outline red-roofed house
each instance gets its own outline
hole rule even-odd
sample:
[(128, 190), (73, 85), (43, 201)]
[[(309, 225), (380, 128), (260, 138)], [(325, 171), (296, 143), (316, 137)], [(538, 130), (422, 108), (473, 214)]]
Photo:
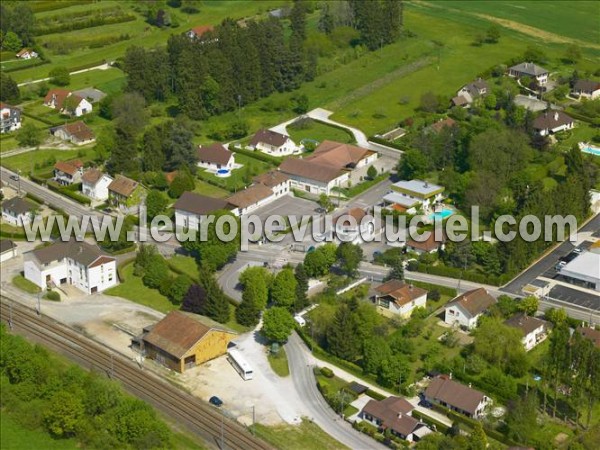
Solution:
[(58, 89), (50, 89), (44, 99), (44, 105), (57, 110), (62, 114), (78, 117), (91, 112), (93, 108), (91, 103), (88, 100), (73, 94), (70, 90), (56, 88)]
[(372, 216), (368, 215), (366, 211), (360, 208), (353, 208), (337, 216), (333, 219), (333, 223), (335, 231), (336, 238), (343, 242), (348, 242), (357, 243), (372, 240), (374, 233), (374, 221)]
[(384, 432), (387, 430), (393, 435), (410, 442), (418, 440), (432, 431), (423, 423), (412, 416), (413, 405), (403, 398), (399, 397), (391, 396), (381, 401), (371, 400), (367, 403), (359, 414), (361, 419), (377, 427), (379, 431)]
[(54, 169), (54, 180), (62, 185), (68, 185), (81, 182), (81, 180), (83, 173), (83, 163), (79, 160), (74, 160), (70, 161), (59, 161), (55, 164)]
[(38, 57), (38, 53), (33, 50), (29, 48), (22, 48), (17, 54), (16, 52), (16, 57), (20, 59), (33, 59)]
[(221, 143), (215, 143), (208, 146), (199, 146), (197, 152), (198, 166), (209, 170), (216, 171), (220, 169), (227, 169), (231, 170), (234, 168), (235, 160), (233, 152), (227, 149)]
[(479, 317), (491, 306), (496, 303), (496, 299), (489, 294), (484, 288), (479, 288), (463, 293), (445, 306), (445, 317), (444, 321), (448, 324), (453, 325), (459, 325), (465, 328), (470, 329), (474, 328), (477, 324)]
[(427, 291), (423, 289), (419, 288), (400, 280), (392, 279), (375, 288), (375, 294), (373, 298), (375, 304), (384, 312), (390, 312), (403, 318), (409, 318), (413, 310), (418, 307), (426, 307)]
[(214, 27), (211, 25), (201, 25), (193, 28), (189, 30), (186, 34), (190, 39), (199, 39), (203, 35), (208, 32), (214, 31)]
[(68, 141), (76, 145), (82, 145), (94, 142), (95, 140), (95, 136), (92, 130), (82, 121), (79, 121), (61, 126), (53, 129), (53, 135), (63, 140)]
[(274, 156), (285, 156), (293, 154), (299, 150), (295, 143), (291, 140), (289, 136), (267, 129), (260, 129), (254, 136), (251, 141), (249, 146), (252, 148)]

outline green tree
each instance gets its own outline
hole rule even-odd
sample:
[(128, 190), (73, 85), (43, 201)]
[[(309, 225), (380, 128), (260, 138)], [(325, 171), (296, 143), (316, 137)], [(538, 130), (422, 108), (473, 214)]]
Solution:
[(518, 309), (524, 313), (529, 316), (534, 316), (539, 308), (539, 300), (534, 296), (529, 296), (520, 300), (518, 304)]
[(266, 310), (263, 316), (263, 324), (261, 332), (269, 341), (273, 342), (282, 343), (286, 342), (294, 328), (295, 323), (292, 316), (286, 307), (273, 307)]
[(42, 141), (42, 137), (41, 130), (32, 123), (25, 123), (17, 133), (15, 138), (21, 147), (36, 147), (40, 145)]
[(356, 321), (353, 313), (350, 307), (346, 303), (342, 303), (335, 314), (332, 322), (328, 328), (326, 336), (328, 350), (335, 356), (350, 361), (355, 361), (358, 357), (360, 353), (359, 342), (358, 336), (356, 332)]
[(383, 385), (389, 388), (399, 388), (408, 380), (410, 373), (410, 367), (404, 356), (395, 354), (393, 358), (382, 360), (378, 375), (378, 381)]
[(113, 175), (125, 173), (126, 174), (130, 174), (136, 172), (139, 168), (139, 161), (137, 157), (137, 147), (135, 135), (128, 129), (116, 125), (114, 139), (115, 144), (112, 149), (110, 158), (107, 162), (106, 166), (109, 173)]
[(491, 93), (484, 97), (484, 104), (487, 109), (491, 110), (495, 110), (497, 105), (497, 100), (496, 96), (492, 93)]
[(151, 189), (146, 198), (147, 218), (149, 222), (158, 215), (163, 213), (168, 204), (168, 201), (162, 193), (155, 189)]
[(333, 32), (335, 26), (334, 19), (333, 15), (330, 9), (330, 5), (328, 3), (324, 3), (322, 6), (318, 24), (318, 29), (322, 32), (329, 35)]
[(142, 140), (142, 166), (145, 171), (162, 171), (165, 161), (165, 154), (163, 150), (163, 142), (164, 136), (163, 127), (150, 127), (144, 134)]
[(404, 280), (404, 263), (402, 258), (396, 258), (390, 266), (390, 270), (386, 276), (384, 281), (388, 281), (393, 279), (400, 280)]
[(44, 415), (44, 422), (49, 432), (56, 437), (68, 437), (74, 435), (78, 426), (84, 417), (85, 409), (82, 401), (76, 394), (62, 390), (58, 390), (50, 400), (49, 406)]
[(259, 266), (251, 266), (244, 270), (240, 275), (239, 280), (246, 292), (246, 288), (251, 287), (251, 295), (255, 305), (261, 311), (266, 307), (268, 299), (269, 286), (271, 283), (270, 275), (267, 270)]
[(475, 339), (473, 344), (474, 352), (483, 358), (491, 364), (512, 375), (519, 377), (523, 375), (527, 372), (529, 365), (529, 361), (522, 343), (522, 336), (521, 331), (516, 328), (507, 326), (496, 318), (484, 318), (475, 333)]
[[(182, 274), (177, 276), (170, 284), (169, 289), (168, 296), (172, 303), (176, 305), (181, 305), (184, 298), (189, 289), (192, 284), (192, 280), (186, 275)], [(226, 322), (229, 318), (228, 314)]]
[(190, 121), (179, 119), (172, 123), (168, 134), (163, 142), (163, 147), (166, 158), (165, 170), (182, 170), (184, 167), (190, 170), (196, 166), (196, 146), (192, 143), (193, 133)]
[(477, 421), (469, 437), (469, 450), (486, 450), (488, 444), (487, 437), (483, 428), (481, 422)]
[(500, 34), (500, 29), (498, 25), (492, 24), (488, 29), (486, 33), (486, 41), (489, 43), (495, 44), (499, 41), (501, 33)]
[(205, 268), (201, 268), (199, 277), (201, 286), (203, 287), (206, 293), (206, 302), (204, 306), (203, 314), (220, 323), (225, 323), (229, 321), (230, 317), (230, 303), (229, 298), (225, 295), (214, 276), (214, 274)]
[(556, 326), (561, 325), (566, 323), (568, 317), (566, 311), (562, 308), (551, 308), (545, 311), (545, 318), (549, 321)]
[(308, 111), (309, 107), (309, 100), (306, 94), (301, 94), (295, 98), (295, 102), (296, 104), (294, 108), (294, 112), (298, 114), (304, 114)]
[(181, 310), (197, 314), (204, 314), (206, 306), (207, 300), (207, 294), (205, 289), (199, 284), (192, 284), (185, 295), (182, 303)]
[(433, 92), (429, 91), (421, 95), (419, 108), (425, 112), (432, 113), (436, 112), (439, 107), (439, 101), (437, 96)]
[(158, 253), (158, 251), (155, 245), (145, 244), (141, 243), (139, 248), (134, 262), (134, 275), (139, 277), (143, 276), (147, 267), (152, 263), (153, 259)]
[(14, 52), (18, 52), (22, 46), (22, 42), (15, 32), (10, 31), (5, 34), (2, 43), (2, 48), (6, 49), (6, 50)]
[(522, 397), (520, 397), (509, 406), (509, 410), (506, 419), (506, 424), (508, 429), (507, 434), (509, 438), (519, 442), (529, 442), (532, 430), (537, 428), (537, 417), (538, 399), (534, 391)]
[(70, 82), (70, 76), (69, 72), (67, 68), (60, 66), (62, 67), (57, 67), (53, 69), (49, 72), (50, 83), (54, 84), (58, 86), (67, 86)]
[(236, 309), (236, 319), (239, 324), (246, 326), (255, 326), (259, 321), (260, 314), (262, 309), (258, 305), (259, 302), (262, 295), (262, 285), (248, 284), (250, 285), (245, 286), (242, 295), (242, 301)]
[(143, 280), (144, 285), (155, 289), (159, 288), (164, 279), (169, 276), (169, 270), (168, 265), (166, 261), (163, 256), (157, 253), (151, 256), (144, 271)]
[(0, 72), (0, 101), (4, 101), (15, 102), (19, 99), (20, 94), (19, 89), (16, 82), (8, 75), (3, 72)]
[(295, 302), (294, 307), (295, 311), (299, 311), (308, 305), (308, 299), (307, 295), (309, 286), (308, 281), (308, 276), (305, 270), (303, 262), (296, 265), (294, 270), (294, 274), (296, 279)]
[(376, 375), (378, 374), (383, 363), (383, 361), (388, 360), (393, 358), (390, 347), (386, 339), (380, 336), (372, 336), (364, 341), (363, 346), (363, 357), (362, 364), (363, 370), (367, 373)]
[(416, 178), (421, 178), (426, 174), (429, 169), (429, 161), (425, 155), (421, 151), (414, 149), (410, 149), (404, 153), (397, 167), (398, 175), (401, 179), (408, 180)]
[(362, 249), (359, 245), (348, 242), (343, 242), (338, 247), (336, 253), (341, 268), (348, 276), (353, 277), (358, 273), (358, 268), (363, 258), (363, 253)]
[(582, 52), (580, 47), (576, 44), (572, 44), (567, 47), (565, 51), (565, 55), (564, 59), (569, 62), (573, 64), (580, 60), (582, 56)]
[(292, 309), (296, 300), (296, 291), (298, 283), (294, 275), (294, 271), (290, 268), (283, 268), (275, 277), (271, 286), (270, 295), (271, 300), (275, 305), (287, 308)]
[(333, 203), (328, 195), (324, 193), (323, 193), (319, 195), (318, 204), (328, 212), (334, 209), (334, 207)]
[(373, 165), (371, 165), (367, 170), (367, 177), (372, 180), (376, 178), (378, 174), (378, 172), (375, 166)]
[(187, 169), (187, 167), (182, 168), (184, 169), (178, 171), (171, 184), (169, 188), (169, 196), (172, 198), (179, 198), (184, 192), (189, 191), (194, 191), (195, 187), (195, 183), (194, 179), (192, 175)]
[(305, 0), (294, 0), (292, 8), (290, 12), (290, 27), (292, 31), (292, 37), (301, 41), (304, 41), (306, 38), (306, 4)]
[(117, 123), (116, 126), (133, 136), (137, 136), (144, 128), (148, 121), (148, 115), (145, 108), (146, 103), (142, 95), (136, 92), (128, 92), (116, 97), (112, 102), (112, 114)]

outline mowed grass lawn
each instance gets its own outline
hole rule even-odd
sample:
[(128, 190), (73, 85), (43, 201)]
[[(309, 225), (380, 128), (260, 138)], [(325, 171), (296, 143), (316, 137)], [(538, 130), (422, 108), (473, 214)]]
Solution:
[(268, 356), (268, 360), (272, 369), (277, 375), (281, 377), (285, 377), (290, 374), (287, 356), (284, 348), (281, 346), (277, 354), (272, 354), (269, 350)]
[[(112, 61), (124, 55), (127, 48), (134, 45), (146, 47), (165, 46), (170, 35), (182, 33), (195, 26), (207, 24), (215, 25), (221, 23), (223, 19), (230, 17), (237, 19), (253, 16), (283, 6), (286, 2), (282, 0), (230, 0), (225, 2), (221, 1), (206, 1), (201, 3), (200, 12), (190, 15), (183, 13), (179, 10), (168, 7), (167, 11), (180, 25), (175, 28), (166, 28), (162, 29), (149, 25), (142, 14), (136, 12), (137, 19), (133, 21), (95, 27), (41, 36), (37, 36), (36, 40), (43, 44), (45, 40), (52, 41), (58, 38), (73, 42), (85, 38), (129, 34), (130, 39), (122, 41), (96, 49), (80, 48), (73, 51), (66, 55), (57, 55), (48, 50), (47, 55), (52, 63), (38, 67), (21, 70), (11, 73), (12, 77), (19, 82), (44, 78), (53, 67), (64, 66), (70, 69), (93, 63), (101, 63), (105, 60)], [(96, 4), (77, 5), (57, 10), (37, 13), (37, 17), (57, 16), (77, 11), (87, 11), (94, 8), (102, 9), (119, 5), (126, 11), (133, 11), (133, 6), (138, 5), (143, 9), (143, 2), (129, 2), (103, 1)]]
[(26, 450), (33, 449), (56, 450), (75, 450), (81, 448), (79, 444), (73, 439), (65, 439), (55, 440), (43, 431), (27, 429), (18, 423), (11, 415), (1, 410), (0, 415), (0, 448), (3, 450)]
[[(528, 45), (536, 45), (552, 58), (552, 64), (546, 66), (553, 71), (559, 68), (559, 60), (564, 52), (565, 45), (548, 44), (530, 37), (502, 28), (500, 41), (496, 44), (487, 44), (477, 47), (472, 45), (475, 37), (483, 32), (490, 26), (490, 22), (440, 8), (429, 8), (407, 4), (405, 11), (405, 26), (421, 37), (425, 37), (443, 44), (439, 52), (439, 66), (436, 55), (435, 62), (375, 90), (368, 95), (357, 99), (339, 109), (335, 109), (334, 120), (356, 126), (368, 134), (373, 134), (393, 128), (400, 121), (413, 115), (420, 103), (421, 96), (428, 91), (451, 98), (460, 87), (475, 78), (478, 74), (507, 60), (522, 55)], [(594, 65), (585, 57), (577, 67), (593, 70)]]
[[(235, 192), (252, 183), (252, 177), (269, 170), (273, 166), (270, 164), (255, 158), (240, 154), (235, 154), (235, 162), (243, 165), (243, 167), (231, 171), (231, 175), (226, 178), (219, 178), (213, 173), (208, 172), (204, 169), (198, 168), (197, 177), (206, 184), (210, 184), (205, 180), (209, 180), (213, 183), (217, 183), (219, 187), (230, 192)], [(249, 179), (244, 178), (249, 174), (251, 175)]]
[(197, 280), (199, 275), (198, 266), (196, 261), (193, 257), (189, 256), (175, 255), (167, 260), (167, 261), (172, 270), (174, 269), (175, 272), (180, 272), (186, 275), (192, 279)]
[(216, 186), (210, 184), (202, 180), (196, 179), (195, 182), (195, 188), (193, 192), (210, 197), (219, 198), (223, 198), (229, 196), (230, 192), (226, 190)]
[[(54, 164), (51, 159), (62, 160), (81, 159), (84, 163), (95, 158), (96, 154), (92, 147), (88, 147), (75, 150), (41, 149), (9, 157), (2, 158), (2, 165), (15, 172), (19, 170), (24, 174), (29, 174), (32, 170), (36, 173), (46, 172), (52, 168)], [(39, 167), (36, 169), (36, 163)]]
[(315, 450), (342, 450), (348, 448), (331, 437), (315, 424), (303, 418), (301, 425), (266, 426), (261, 424), (256, 424), (255, 429), (256, 435), (262, 438), (280, 450), (304, 450), (308, 449)]
[(304, 139), (309, 139), (318, 141), (319, 143), (325, 140), (331, 140), (344, 143), (350, 143), (354, 142), (353, 136), (348, 132), (313, 120), (308, 122), (308, 125), (301, 128), (293, 125), (290, 125), (285, 129), (295, 143), (298, 144)]

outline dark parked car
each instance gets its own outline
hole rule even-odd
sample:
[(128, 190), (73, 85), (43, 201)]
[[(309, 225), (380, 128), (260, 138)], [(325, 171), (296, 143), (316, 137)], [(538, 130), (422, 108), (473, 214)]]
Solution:
[(326, 209), (322, 207), (319, 207), (315, 209), (315, 212), (321, 214), (322, 214), (326, 213)]
[(222, 406), (223, 402), (220, 398), (216, 396), (213, 396), (209, 399), (209, 403), (218, 407)]
[(424, 399), (419, 402), (420, 407), (421, 406), (427, 408), (432, 408), (432, 403)]

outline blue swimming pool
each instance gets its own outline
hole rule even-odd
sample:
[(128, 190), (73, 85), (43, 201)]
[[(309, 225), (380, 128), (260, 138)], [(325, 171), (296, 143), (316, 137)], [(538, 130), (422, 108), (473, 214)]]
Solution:
[(448, 217), (453, 214), (455, 213), (452, 209), (444, 208), (440, 211), (439, 211), (432, 213), (427, 216), (430, 221), (438, 220), (442, 220)]
[(591, 146), (586, 146), (581, 147), (581, 152), (592, 154), (596, 156), (600, 156), (600, 148), (595, 147)]

